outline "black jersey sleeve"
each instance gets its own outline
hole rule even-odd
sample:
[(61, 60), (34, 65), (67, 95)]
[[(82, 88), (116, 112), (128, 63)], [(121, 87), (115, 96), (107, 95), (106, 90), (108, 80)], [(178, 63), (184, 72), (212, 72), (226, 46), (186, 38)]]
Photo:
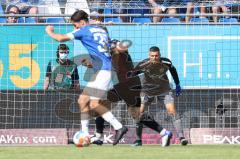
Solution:
[(46, 77), (49, 77), (50, 78), (52, 72), (51, 67), (51, 61), (49, 61), (46, 72)]
[(169, 70), (173, 78), (176, 85), (179, 85), (180, 83), (178, 74), (176, 69), (172, 63), (171, 60), (170, 60), (167, 58), (161, 58), (161, 62), (165, 64), (169, 67)]
[(133, 69), (128, 71), (126, 75), (128, 78), (132, 77), (137, 76), (142, 73), (145, 71), (143, 71), (144, 67), (142, 67), (142, 66), (144, 62), (142, 61), (138, 63)]
[(76, 66), (72, 75), (72, 80), (75, 81), (79, 80), (79, 76), (77, 66)]

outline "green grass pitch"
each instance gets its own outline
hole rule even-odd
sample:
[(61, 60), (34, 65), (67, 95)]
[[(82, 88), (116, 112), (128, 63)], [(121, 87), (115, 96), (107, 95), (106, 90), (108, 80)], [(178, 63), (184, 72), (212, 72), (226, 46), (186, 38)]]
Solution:
[(128, 145), (119, 145), (114, 147), (109, 145), (99, 146), (93, 146), (82, 148), (77, 148), (72, 145), (68, 146), (51, 147), (49, 146), (43, 147), (35, 147), (37, 146), (29, 147), (0, 147), (0, 159), (240, 159), (240, 145), (187, 145), (189, 146), (172, 145), (166, 148), (163, 148), (159, 145), (147, 145), (140, 147), (132, 147)]

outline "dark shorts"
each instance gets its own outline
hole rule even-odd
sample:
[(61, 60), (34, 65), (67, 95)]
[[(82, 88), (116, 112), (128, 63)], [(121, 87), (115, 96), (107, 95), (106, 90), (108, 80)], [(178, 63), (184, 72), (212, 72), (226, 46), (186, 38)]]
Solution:
[(109, 91), (107, 97), (109, 101), (113, 102), (117, 102), (122, 100), (126, 103), (128, 107), (140, 107), (141, 105), (141, 99), (140, 95), (141, 91), (141, 85), (140, 81), (138, 77), (134, 78), (132, 78), (125, 82), (119, 83), (113, 86), (115, 87)]

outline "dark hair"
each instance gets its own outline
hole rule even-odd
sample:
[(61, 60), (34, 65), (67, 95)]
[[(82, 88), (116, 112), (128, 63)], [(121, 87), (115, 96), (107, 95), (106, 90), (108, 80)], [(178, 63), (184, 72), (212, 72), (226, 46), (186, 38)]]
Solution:
[(160, 54), (160, 50), (157, 46), (153, 46), (148, 50), (151, 52), (159, 52)]
[(69, 51), (69, 47), (65, 44), (59, 44), (57, 49), (56, 56), (57, 54), (57, 58), (59, 58), (59, 50), (64, 50)]
[[(9, 5), (8, 7), (7, 5), (6, 12), (8, 14), (10, 12), (11, 8), (17, 8), (19, 14), (20, 10), (16, 5)], [(16, 13), (15, 12), (15, 14), (16, 14)]]
[(84, 11), (82, 10), (78, 10), (74, 12), (70, 19), (71, 19), (72, 22), (81, 22), (79, 21), (83, 20), (88, 22), (89, 21), (88, 17), (89, 19), (89, 15)]

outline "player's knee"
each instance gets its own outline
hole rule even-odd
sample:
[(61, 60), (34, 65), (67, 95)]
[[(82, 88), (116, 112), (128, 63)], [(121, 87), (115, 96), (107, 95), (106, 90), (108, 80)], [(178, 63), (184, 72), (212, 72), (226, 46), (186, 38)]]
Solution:
[(168, 103), (164, 106), (166, 106), (166, 108), (168, 115), (175, 115), (177, 113), (176, 110), (175, 105), (172, 103)]
[(138, 121), (139, 120), (140, 112), (139, 107), (128, 107), (128, 110), (135, 121)]
[(101, 106), (99, 105), (102, 104), (100, 100), (92, 100), (90, 103), (90, 107), (93, 109), (99, 107), (97, 106)]
[(146, 112), (144, 112), (144, 113), (140, 115), (140, 122), (143, 121), (150, 120), (154, 120), (154, 117), (150, 114)]
[(87, 106), (89, 101), (86, 99), (80, 97), (78, 100), (78, 103), (80, 106), (82, 108)]
[(165, 107), (167, 108), (167, 112), (169, 115), (173, 115), (177, 114), (176, 109), (174, 105), (170, 105), (172, 106)]
[(166, 95), (164, 100), (164, 104), (167, 105), (174, 105), (174, 97), (173, 99), (172, 95)]

